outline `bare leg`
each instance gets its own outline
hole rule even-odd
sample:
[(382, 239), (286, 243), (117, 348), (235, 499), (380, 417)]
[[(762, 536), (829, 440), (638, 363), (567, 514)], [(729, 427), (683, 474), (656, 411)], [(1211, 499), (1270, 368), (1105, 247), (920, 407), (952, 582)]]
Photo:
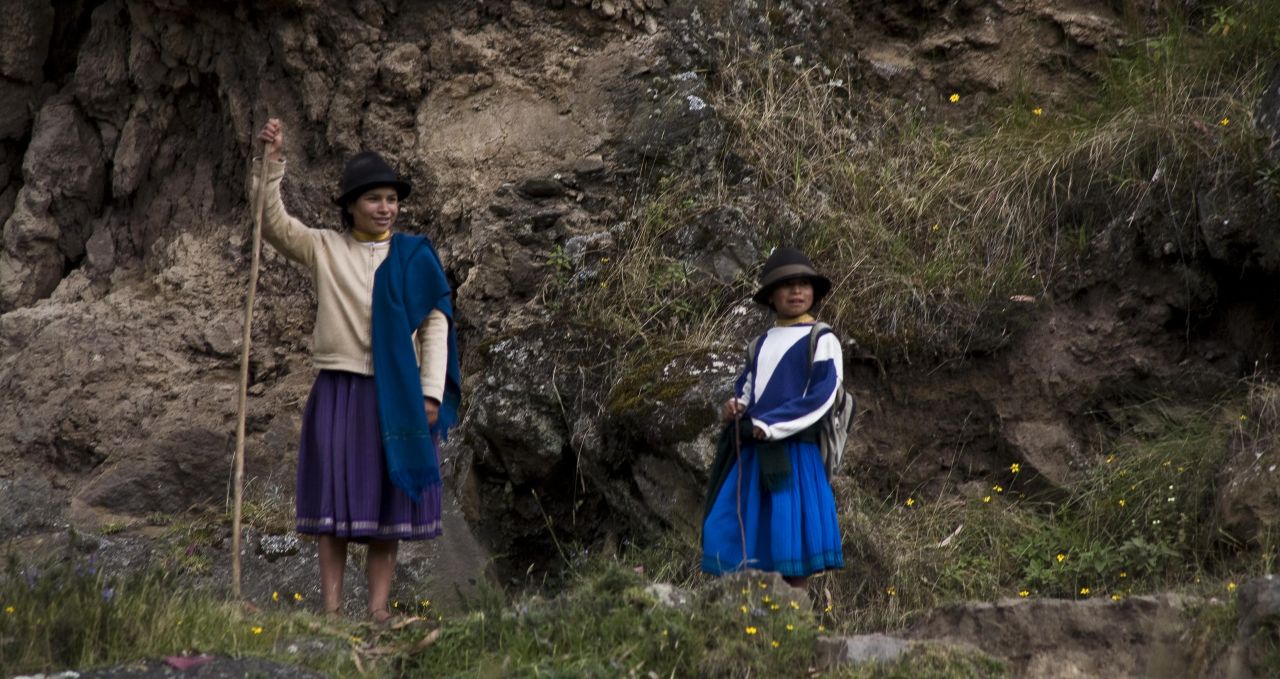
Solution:
[(347, 540), (333, 535), (321, 535), (319, 539), (319, 550), (320, 572), (325, 614), (340, 615), (342, 606), (342, 592), (347, 552)]
[(374, 621), (381, 622), (390, 617), (387, 604), (396, 563), (398, 540), (373, 540), (368, 543), (367, 564), (367, 576), (369, 595), (369, 612)]
[(783, 576), (784, 581), (793, 587), (803, 589), (807, 588), (808, 580), (808, 576)]

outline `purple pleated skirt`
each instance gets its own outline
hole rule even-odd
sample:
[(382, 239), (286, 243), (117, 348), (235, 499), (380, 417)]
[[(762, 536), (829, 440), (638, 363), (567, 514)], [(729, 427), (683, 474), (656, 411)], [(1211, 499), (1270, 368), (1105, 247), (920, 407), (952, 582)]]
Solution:
[(441, 485), (432, 486), (423, 491), (418, 504), (392, 483), (386, 470), (385, 456), (381, 440), (374, 378), (350, 372), (323, 370), (319, 374), (310, 394), (304, 414), (297, 471), (296, 524), (299, 534), (334, 535), (360, 542), (372, 540), (417, 540), (433, 538), (441, 534)]

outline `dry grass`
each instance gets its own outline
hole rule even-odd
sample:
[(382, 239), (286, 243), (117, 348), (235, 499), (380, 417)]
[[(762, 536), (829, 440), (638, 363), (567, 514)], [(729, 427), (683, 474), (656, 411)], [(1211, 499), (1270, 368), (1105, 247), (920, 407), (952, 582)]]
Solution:
[[(1013, 92), (987, 107), (966, 109), (963, 126), (944, 108), (968, 106), (940, 101), (929, 109), (848, 90), (853, 78), (818, 67), (800, 68), (784, 53), (726, 55), (709, 98), (732, 132), (728, 148), (745, 158), (756, 174), (751, 186), (726, 186), (722, 175), (696, 180), (666, 177), (641, 198), (622, 236), (618, 257), (600, 268), (598, 283), (579, 295), (588, 316), (644, 347), (679, 337), (698, 345), (715, 345), (728, 311), (751, 291), (750, 279), (726, 286), (699, 274), (669, 239), (684, 224), (721, 205), (745, 203), (760, 227), (755, 239), (763, 252), (780, 243), (800, 245), (835, 279), (837, 292), (823, 310), (824, 318), (883, 356), (942, 358), (999, 348), (1014, 330), (1024, 303), (1010, 301), (1016, 294), (1044, 300), (1057, 277), (1075, 267), (1101, 233), (1130, 227), (1152, 204), (1192, 215), (1192, 186), (1229, 168), (1249, 170), (1260, 163), (1262, 145), (1250, 128), (1250, 106), (1272, 61), (1280, 18), (1275, 10), (1245, 5), (1229, 14), (1235, 28), (1224, 35), (1212, 25), (1170, 29), (1112, 60), (1096, 91), (1076, 93), (1078, 104), (1066, 105), (1051, 93)], [(1195, 249), (1195, 237), (1183, 233), (1169, 238), (1189, 253)]]
[[(736, 123), (739, 146), (763, 174), (765, 187), (779, 195), (802, 226), (798, 239), (836, 279), (839, 291), (824, 313), (872, 348), (946, 356), (999, 346), (1007, 335), (1011, 295), (1045, 296), (1056, 276), (1074, 264), (1096, 234), (1131, 221), (1153, 197), (1185, 204), (1190, 183), (1224, 164), (1239, 163), (1247, 124), (1237, 90), (1255, 91), (1261, 63), (1211, 97), (1198, 92), (1204, 81), (1180, 78), (1173, 70), (1117, 66), (1109, 86), (1127, 96), (1102, 95), (1074, 110), (1058, 110), (1025, 94), (991, 111), (976, 111), (979, 120), (964, 128), (944, 123), (940, 113), (876, 99), (847, 99), (843, 88), (814, 68), (796, 72), (781, 56), (735, 62), (727, 69), (721, 110)], [(766, 238), (779, 244), (789, 239), (790, 225), (773, 229)], [(1235, 117), (1236, 128), (1217, 122)]]

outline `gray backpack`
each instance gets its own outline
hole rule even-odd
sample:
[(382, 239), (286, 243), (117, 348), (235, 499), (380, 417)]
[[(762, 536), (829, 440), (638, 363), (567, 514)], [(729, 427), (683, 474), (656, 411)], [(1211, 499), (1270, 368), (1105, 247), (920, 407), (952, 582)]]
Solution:
[[(853, 428), (856, 412), (856, 402), (854, 396), (841, 385), (837, 385), (835, 399), (830, 408), (819, 422), (820, 428), (819, 444), (826, 472), (829, 479), (840, 467), (845, 446)], [(809, 365), (811, 370), (817, 342), (822, 333), (835, 333), (827, 323), (815, 322), (811, 328), (808, 349)], [(759, 342), (752, 341), (748, 348), (748, 365), (754, 371)]]

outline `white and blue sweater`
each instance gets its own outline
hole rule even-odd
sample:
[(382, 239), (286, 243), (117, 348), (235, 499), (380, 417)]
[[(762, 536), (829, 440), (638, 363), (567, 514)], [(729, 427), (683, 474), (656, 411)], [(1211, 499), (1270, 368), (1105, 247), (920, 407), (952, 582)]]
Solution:
[(840, 343), (833, 333), (827, 332), (819, 337), (814, 350), (812, 370), (808, 367), (811, 324), (798, 324), (790, 326), (771, 328), (757, 344), (758, 348), (754, 365), (748, 365), (735, 383), (735, 393), (739, 401), (747, 407), (746, 415), (750, 417), (754, 426), (764, 431), (768, 440), (781, 440), (802, 431), (820, 420), (832, 405), (843, 376), (843, 363)]

